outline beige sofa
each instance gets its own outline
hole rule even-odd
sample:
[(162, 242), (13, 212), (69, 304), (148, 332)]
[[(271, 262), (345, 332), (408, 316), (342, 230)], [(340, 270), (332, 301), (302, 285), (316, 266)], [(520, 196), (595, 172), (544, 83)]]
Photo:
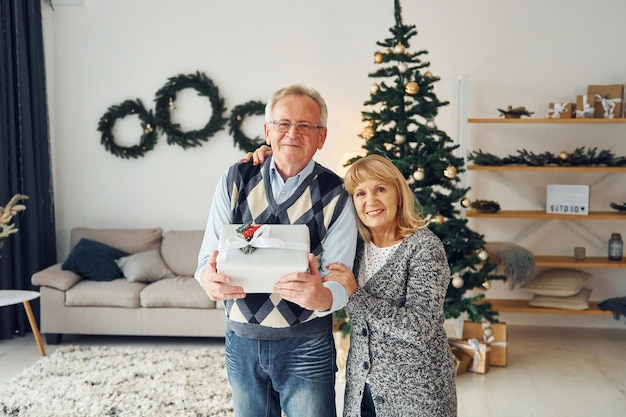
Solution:
[[(94, 229), (81, 227), (71, 230), (71, 249), (83, 238), (112, 246), (130, 254), (141, 254), (156, 253), (161, 265), (166, 264), (167, 276), (152, 282), (132, 281), (123, 276), (109, 281), (98, 281), (84, 278), (71, 270), (62, 270), (62, 262), (35, 273), (32, 277), (32, 284), (40, 286), (41, 302), (41, 332), (45, 334), (48, 344), (60, 344), (63, 334), (224, 337), (225, 333), (223, 305), (210, 300), (193, 277), (197, 264), (197, 257), (204, 231), (168, 231), (164, 233), (161, 228), (141, 229)], [(151, 269), (145, 260), (142, 264), (135, 262), (134, 268)], [(121, 275), (131, 275), (126, 268)], [(139, 259), (142, 255), (138, 255), (132, 259)]]

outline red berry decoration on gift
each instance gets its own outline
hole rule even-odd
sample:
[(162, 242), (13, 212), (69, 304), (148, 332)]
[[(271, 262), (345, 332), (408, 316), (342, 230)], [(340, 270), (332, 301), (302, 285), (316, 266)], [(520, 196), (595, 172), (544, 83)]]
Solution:
[[(237, 233), (246, 241), (251, 241), (255, 233), (262, 225), (254, 225), (250, 223), (246, 223), (236, 229)], [(256, 248), (250, 245), (244, 246), (240, 250), (246, 254), (252, 253)]]

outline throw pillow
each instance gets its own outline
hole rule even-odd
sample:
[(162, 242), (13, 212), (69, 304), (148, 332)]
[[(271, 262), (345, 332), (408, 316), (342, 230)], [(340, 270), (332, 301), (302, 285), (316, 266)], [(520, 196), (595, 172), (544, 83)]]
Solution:
[(555, 268), (546, 270), (539, 272), (530, 282), (520, 285), (522, 289), (533, 294), (549, 296), (571, 296), (577, 294), (586, 283), (593, 275), (581, 270), (564, 268)]
[(115, 262), (116, 259), (129, 255), (129, 253), (100, 242), (82, 238), (71, 251), (67, 258), (62, 265), (62, 270), (70, 270), (83, 277), (98, 281), (109, 281), (122, 277), (121, 271)]
[(163, 278), (171, 278), (175, 275), (164, 262), (160, 254), (159, 250), (151, 250), (116, 259), (116, 263), (121, 270), (128, 282), (154, 282)]
[(592, 290), (589, 288), (583, 288), (576, 295), (563, 297), (553, 296), (534, 295), (531, 301), (529, 301), (529, 305), (535, 307), (554, 308), (572, 310), (584, 310), (588, 308), (588, 301)]

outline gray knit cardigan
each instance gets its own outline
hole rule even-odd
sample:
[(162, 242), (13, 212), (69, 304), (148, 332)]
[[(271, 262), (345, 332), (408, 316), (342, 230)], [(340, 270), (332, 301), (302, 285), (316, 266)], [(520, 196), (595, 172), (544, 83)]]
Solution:
[[(453, 359), (443, 325), (444, 319), (443, 305), (450, 278), (450, 273), (443, 245), (436, 235), (427, 228), (418, 231), (404, 239), (382, 268), (363, 287), (356, 290), (350, 298), (346, 307), (352, 326), (346, 372), (346, 390), (344, 400), (344, 417), (358, 417), (366, 378), (370, 384), (377, 417), (422, 416), (433, 417), (456, 416), (457, 408), (455, 379), (456, 375)], [(354, 270), (358, 271), (364, 255), (364, 242), (359, 242)]]

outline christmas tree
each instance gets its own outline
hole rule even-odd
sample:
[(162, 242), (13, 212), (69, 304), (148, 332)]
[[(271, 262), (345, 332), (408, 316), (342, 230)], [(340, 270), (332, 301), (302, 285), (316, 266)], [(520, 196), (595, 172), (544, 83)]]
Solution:
[(369, 100), (364, 103), (371, 111), (362, 111), (363, 121), (367, 124), (359, 136), (366, 141), (363, 147), (369, 154), (383, 155), (392, 161), (405, 176), (416, 197), (423, 207), (423, 214), (430, 221), (429, 226), (444, 244), (452, 276), (447, 292), (444, 308), (446, 318), (456, 318), (466, 311), (471, 320), (477, 321), (483, 318), (495, 322), (497, 314), (488, 302), (479, 302), (485, 297), (482, 291), (475, 295), (465, 295), (476, 288), (483, 290), (490, 289), (490, 280), (506, 280), (504, 276), (492, 274), (497, 266), (488, 257), (483, 236), (469, 229), (466, 218), (461, 217), (461, 210), (472, 204), (466, 196), (468, 188), (460, 188), (459, 174), (465, 171), (463, 158), (453, 155), (458, 146), (444, 131), (438, 129), (435, 120), (440, 108), (450, 103), (439, 100), (433, 90), (433, 85), (441, 79), (429, 72), (430, 62), (424, 60), (427, 50), (411, 51), (409, 40), (418, 33), (413, 25), (403, 25), (402, 20), (400, 2), (395, 0), (395, 26), (390, 29), (392, 36), (376, 44), (383, 48), (374, 54), (374, 62), (381, 67), (368, 76), (376, 81), (371, 87)]

